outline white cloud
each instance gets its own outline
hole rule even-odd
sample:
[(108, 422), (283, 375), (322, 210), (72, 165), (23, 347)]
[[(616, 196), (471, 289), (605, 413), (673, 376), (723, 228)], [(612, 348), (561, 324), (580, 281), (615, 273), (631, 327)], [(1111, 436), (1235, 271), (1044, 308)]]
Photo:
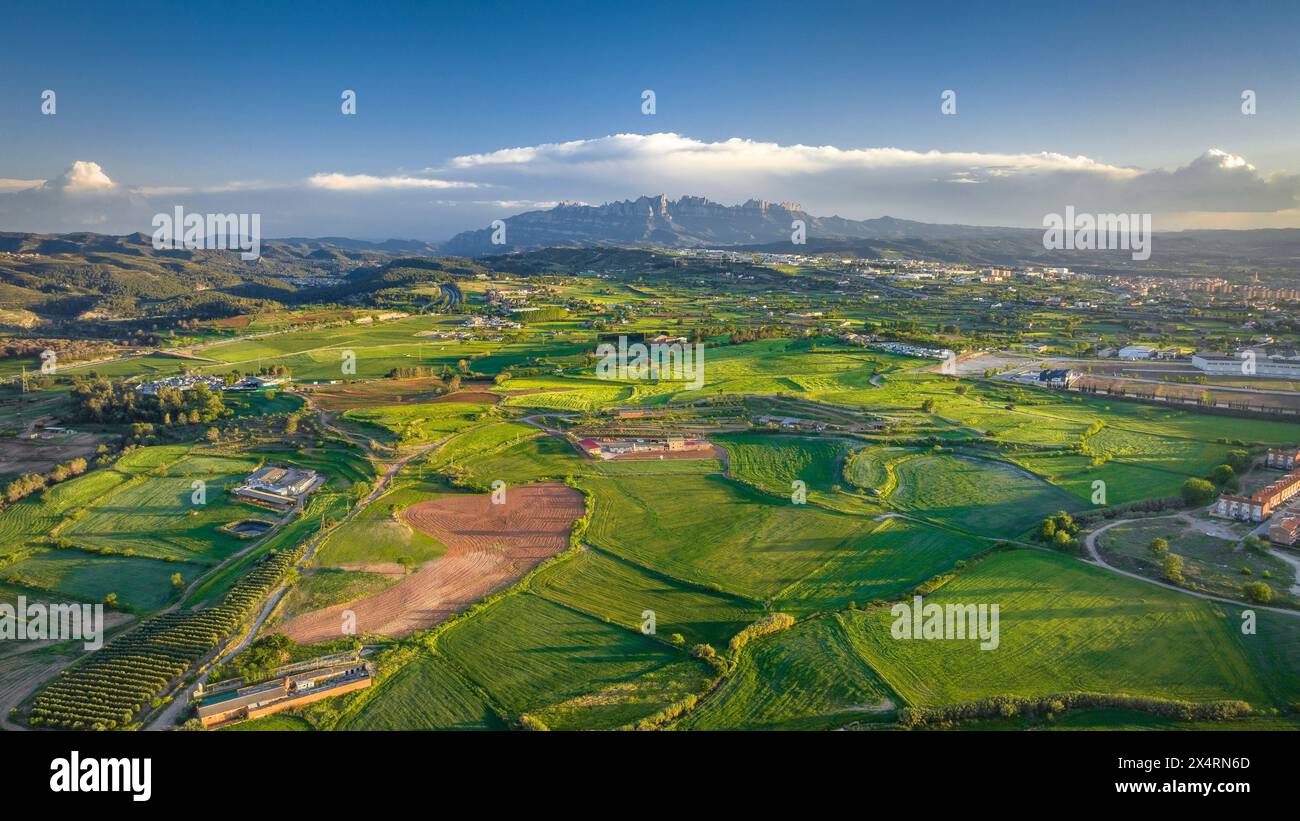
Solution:
[(183, 194), (192, 193), (195, 189), (185, 186), (142, 186), (131, 189), (135, 192), (146, 197), (160, 197), (173, 196)]
[(462, 181), (450, 181), (438, 179), (406, 176), (376, 176), (364, 174), (318, 173), (309, 178), (308, 185), (314, 188), (336, 191), (364, 191), (422, 189), (455, 189), (478, 188), (478, 184)]
[(1300, 176), (1282, 174), (1266, 176), (1243, 158), (1216, 147), (1174, 171), (1128, 167), (1085, 156), (1046, 151), (1022, 153), (916, 150), (892, 147), (843, 148), (835, 146), (788, 145), (737, 138), (708, 142), (673, 133), (627, 134), (511, 148), (455, 157), (442, 168), (428, 170), (451, 178), (464, 173), (496, 187), (510, 200), (569, 198), (602, 202), (655, 193), (704, 195), (721, 202), (739, 202), (751, 198), (798, 201), (813, 214), (868, 218), (886, 214), (925, 221), (1037, 227), (1046, 213), (1059, 213), (1068, 204), (1080, 211), (1152, 213), (1162, 229), (1178, 228), (1186, 214), (1224, 212), (1260, 214), (1260, 224), (1274, 224), (1271, 214), (1286, 213), (1300, 205)]
[(552, 200), (474, 200), (471, 204), (506, 209), (526, 209), (530, 210), (543, 209), (551, 209), (558, 205), (560, 201)]
[(673, 133), (650, 134), (619, 134), (600, 138), (504, 149), (487, 153), (458, 156), (449, 161), (452, 169), (518, 167), (536, 170), (590, 166), (606, 170), (652, 163), (663, 173), (707, 173), (713, 175), (759, 174), (811, 174), (843, 170), (880, 171), (895, 169), (958, 169), (968, 171), (986, 170), (991, 176), (1015, 172), (1084, 171), (1122, 179), (1141, 173), (1136, 170), (1109, 165), (1084, 157), (1048, 152), (1012, 154), (968, 152), (917, 151), (890, 147), (847, 149), (832, 146), (785, 145), (735, 138), (719, 142), (704, 142)]
[(8, 193), (38, 187), (44, 184), (45, 180), (0, 179), (0, 193)]
[(106, 174), (98, 163), (86, 161), (76, 161), (59, 177), (46, 185), (74, 194), (89, 193), (105, 193), (115, 191), (118, 185)]

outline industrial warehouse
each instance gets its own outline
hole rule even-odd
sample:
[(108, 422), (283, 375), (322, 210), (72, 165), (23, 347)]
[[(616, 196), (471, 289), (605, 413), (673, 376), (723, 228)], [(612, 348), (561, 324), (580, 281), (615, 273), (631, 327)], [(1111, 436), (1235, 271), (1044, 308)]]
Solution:
[(354, 660), (345, 664), (314, 669), (265, 682), (209, 694), (197, 704), (196, 713), (202, 726), (208, 728), (226, 725), (275, 713), (353, 691), (370, 687), (374, 671), (372, 663)]
[(273, 466), (265, 466), (250, 474), (243, 483), (230, 492), (237, 498), (248, 503), (279, 510), (288, 510), (296, 505), (325, 482), (325, 478), (313, 470)]

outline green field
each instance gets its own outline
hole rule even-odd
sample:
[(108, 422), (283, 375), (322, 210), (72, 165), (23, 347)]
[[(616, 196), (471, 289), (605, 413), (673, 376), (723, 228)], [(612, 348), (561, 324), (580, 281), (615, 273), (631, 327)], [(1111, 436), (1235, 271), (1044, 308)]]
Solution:
[[(233, 500), (223, 490), (234, 486), (257, 467), (258, 459), (217, 456), (192, 456), (155, 468), (147, 475), (136, 474), (133, 478), (116, 486), (111, 493), (83, 499), (85, 507), (57, 534), (79, 547), (90, 550), (102, 549), (160, 558), (211, 560), (223, 558), (243, 545), (243, 540), (219, 531), (219, 527), (246, 516), (250, 511)], [(205, 502), (194, 504), (195, 482), (205, 483)]]
[(958, 563), (990, 548), (993, 544), (964, 534), (900, 518), (890, 518), (880, 523), (853, 549), (837, 552), (815, 571), (787, 588), (779, 598), (780, 609), (795, 613), (809, 613), (846, 607), (895, 596), (910, 590), (932, 577), (952, 571)]
[(169, 562), (152, 559), (94, 555), (75, 550), (55, 550), (40, 553), (11, 565), (0, 571), (0, 577), (9, 582), (67, 595), (80, 600), (100, 602), (110, 593), (117, 593), (119, 605), (137, 611), (147, 611), (157, 609), (169, 603), (177, 592), (171, 583), (172, 574), (180, 573), (186, 585), (204, 570), (203, 566), (181, 562)]
[(595, 515), (587, 536), (591, 543), (659, 572), (760, 602), (771, 600), (836, 560), (847, 560), (860, 552), (865, 536), (876, 526), (872, 520), (778, 500), (719, 476), (676, 476), (672, 477), (628, 476), (615, 479), (583, 479), (582, 488), (595, 496)]
[(726, 448), (730, 456), (731, 477), (773, 494), (789, 497), (794, 480), (803, 480), (809, 490), (828, 494), (834, 485), (841, 484), (842, 461), (850, 447), (843, 441), (829, 438), (809, 437), (805, 438), (775, 435), (753, 434), (734, 434), (716, 438), (717, 442)]
[(633, 630), (640, 630), (646, 610), (653, 611), (658, 637), (666, 638), (679, 633), (687, 644), (708, 643), (721, 648), (739, 630), (760, 616), (761, 612), (746, 602), (659, 576), (633, 564), (593, 550), (585, 550), (571, 559), (547, 568), (532, 581), (531, 589), (539, 595)]
[(325, 540), (316, 559), (317, 563), (326, 566), (345, 566), (390, 563), (407, 557), (419, 565), (445, 553), (445, 547), (434, 538), (410, 527), (397, 515), (411, 505), (437, 497), (436, 490), (419, 485), (408, 485), (399, 487), (386, 493), (349, 521), (336, 528)]
[[(507, 597), (447, 631), (438, 639), (438, 649), (475, 685), (483, 690), (512, 719), (554, 708), (548, 716), (556, 729), (609, 729), (649, 716), (674, 700), (684, 678), (698, 685), (706, 668), (679, 652), (641, 634), (608, 624), (527, 592)], [(668, 671), (672, 673), (644, 692), (637, 688), (622, 690), (618, 686), (654, 673)], [(602, 696), (585, 703), (579, 699), (595, 694)]]
[(417, 444), (436, 440), (465, 429), (489, 417), (492, 412), (482, 404), (446, 402), (429, 404), (409, 404), (359, 408), (346, 411), (344, 416), (347, 420), (358, 423), (383, 441), (394, 441), (401, 444)]
[(999, 553), (970, 567), (937, 592), (925, 598), (928, 604), (998, 604), (1000, 609), (1000, 646), (982, 651), (977, 640), (898, 640), (891, 636), (892, 617), (888, 608), (846, 614), (845, 621), (850, 640), (889, 686), (909, 704), (924, 706), (951, 705), (999, 695), (1038, 696), (1074, 691), (1133, 695), (1202, 701), (1239, 698), (1261, 708), (1275, 704), (1260, 667), (1243, 647), (1233, 618), (1216, 605), (1124, 578), (1060, 555), (1024, 550)]
[(895, 703), (891, 693), (846, 636), (843, 626), (835, 616), (804, 622), (750, 646), (740, 660), (737, 668), (716, 693), (676, 726), (682, 729), (805, 730), (834, 728), (857, 722), (892, 721)]
[[(248, 517), (275, 521), (279, 516), (235, 501), (225, 492), (267, 459), (260, 454), (210, 452), (189, 446), (140, 447), (122, 456), (113, 465), (61, 483), (16, 503), (0, 517), (0, 554), (12, 560), (0, 568), (0, 578), (75, 597), (100, 601), (109, 593), (116, 593), (120, 604), (138, 612), (166, 606), (179, 594), (171, 576), (180, 573), (183, 587), (231, 555), (255, 544), (222, 531), (223, 526)], [(331, 482), (313, 498), (307, 512), (318, 502), (326, 505), (336, 491), (365, 476), (363, 464), (334, 450), (315, 454), (293, 454), (294, 462), (324, 471)], [(291, 546), (291, 539), (305, 532), (303, 523), (297, 522), (267, 535), (264, 548)], [(203, 495), (196, 504), (196, 482), (202, 482)], [(237, 576), (229, 573), (224, 581), (233, 582)]]
[(391, 576), (365, 571), (349, 571), (323, 566), (303, 575), (286, 598), (279, 612), (280, 618), (286, 619), (296, 614), (308, 612), (359, 599), (380, 592), (399, 580)]
[(1082, 507), (1079, 500), (1018, 467), (1004, 462), (945, 454), (918, 457), (901, 462), (895, 469), (898, 485), (889, 497), (891, 502), (921, 514), (981, 535), (1008, 537), (1023, 536), (1044, 518), (1060, 510), (1074, 512)]
[(363, 731), (386, 730), (483, 730), (504, 729), (506, 725), (460, 675), (440, 656), (421, 655), (401, 667), (358, 711), (345, 717), (336, 729)]

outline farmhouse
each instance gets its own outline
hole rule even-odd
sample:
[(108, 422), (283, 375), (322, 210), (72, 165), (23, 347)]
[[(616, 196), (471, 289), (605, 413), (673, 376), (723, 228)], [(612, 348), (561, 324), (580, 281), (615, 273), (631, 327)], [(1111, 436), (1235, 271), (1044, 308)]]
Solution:
[(665, 409), (656, 409), (632, 407), (612, 408), (608, 413), (618, 418), (623, 419), (649, 418), (665, 416), (669, 412)]
[(665, 333), (659, 333), (649, 338), (647, 341), (652, 344), (684, 344), (688, 342), (687, 338), (683, 336), (671, 336)]
[(226, 391), (252, 391), (272, 387), (281, 384), (282, 380), (274, 378), (268, 378), (256, 376), (248, 376), (230, 385), (224, 387)]
[(325, 479), (315, 471), (288, 467), (266, 466), (251, 474), (231, 493), (239, 499), (250, 503), (282, 510), (291, 508), (324, 483)]
[(197, 717), (204, 728), (228, 724), (272, 714), (294, 707), (306, 705), (326, 698), (369, 687), (373, 677), (373, 665), (369, 662), (351, 662), (346, 664), (316, 669), (297, 674), (285, 676), (272, 682), (263, 682), (213, 696), (199, 703), (196, 708)]
[(476, 315), (472, 315), (462, 323), (465, 327), (478, 328), (518, 329), (523, 327), (519, 322), (508, 320), (497, 317), (485, 317)]
[(602, 442), (592, 438), (581, 439), (579, 445), (585, 453), (593, 458), (610, 459), (622, 456), (634, 456), (646, 454), (681, 453), (710, 450), (712, 445), (704, 439), (689, 439), (677, 434), (670, 434), (661, 439), (651, 439), (641, 438), (614, 440)]
[(501, 304), (509, 306), (521, 306), (526, 304), (529, 298), (533, 295), (533, 291), (525, 288), (515, 289), (502, 289), (492, 288), (487, 290), (485, 295), (489, 303), (494, 305)]
[(1038, 385), (1055, 388), (1069, 388), (1083, 376), (1081, 372), (1071, 369), (1045, 369), (1038, 374)]
[(765, 415), (755, 418), (755, 424), (762, 426), (775, 425), (786, 430), (792, 430), (802, 428), (806, 428), (818, 430), (823, 430), (828, 426), (824, 423), (795, 417), (785, 417), (769, 415)]

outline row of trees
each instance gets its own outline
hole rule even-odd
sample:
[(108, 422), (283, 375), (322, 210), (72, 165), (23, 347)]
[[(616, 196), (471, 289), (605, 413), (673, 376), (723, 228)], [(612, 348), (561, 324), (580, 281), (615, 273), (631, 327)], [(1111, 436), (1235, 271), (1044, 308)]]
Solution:
[(87, 460), (79, 457), (58, 465), (45, 474), (27, 473), (5, 484), (4, 493), (5, 501), (11, 504), (48, 486), (82, 474), (87, 470)]

